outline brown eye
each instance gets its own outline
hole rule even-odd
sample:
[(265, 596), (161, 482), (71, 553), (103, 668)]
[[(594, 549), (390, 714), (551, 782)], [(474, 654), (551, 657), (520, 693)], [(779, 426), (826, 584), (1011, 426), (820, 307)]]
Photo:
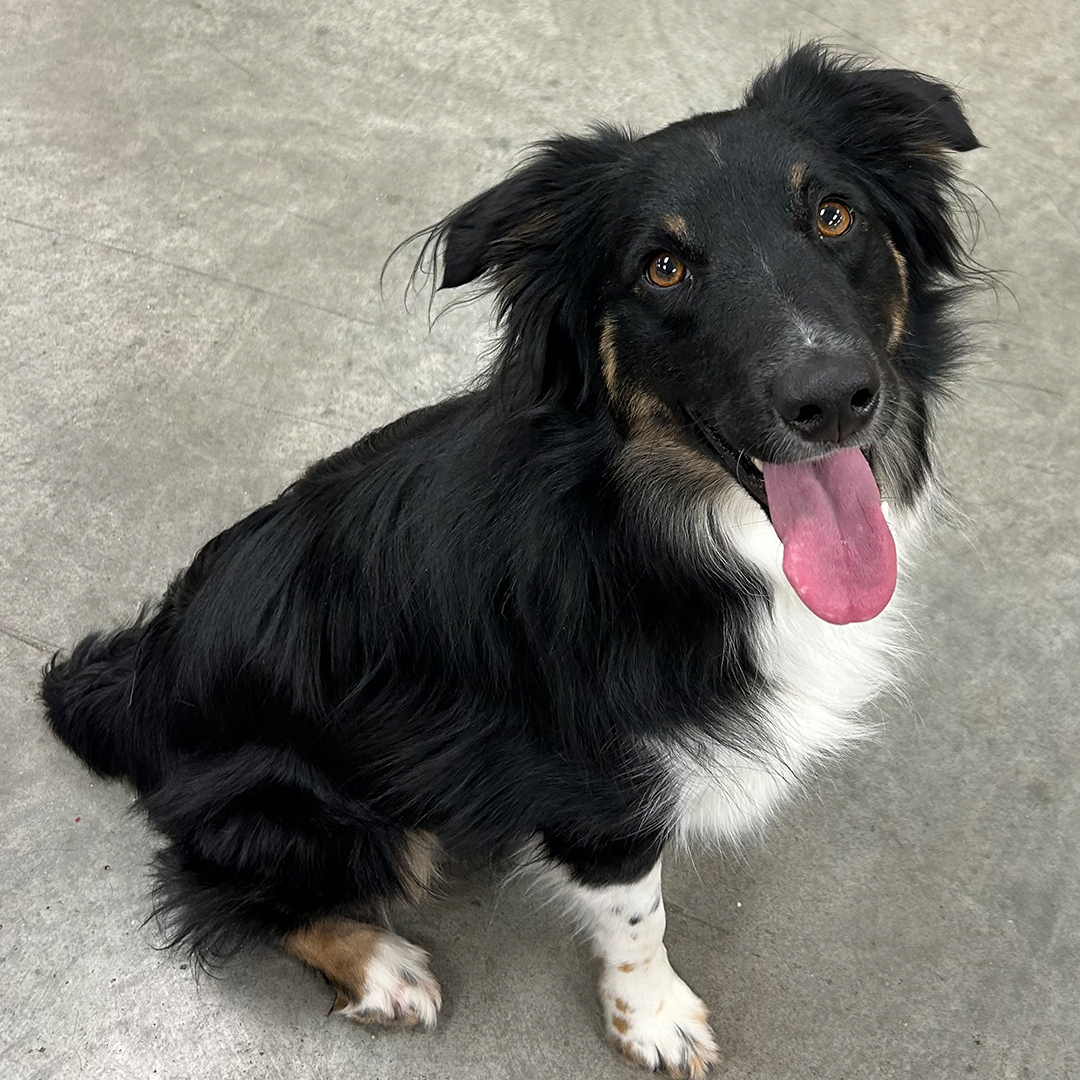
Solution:
[(822, 202), (819, 207), (817, 219), (817, 227), (820, 234), (828, 238), (835, 238), (847, 232), (852, 223), (852, 214), (849, 208), (839, 201), (830, 199)]
[(653, 258), (647, 268), (647, 277), (653, 284), (664, 288), (676, 285), (683, 281), (686, 275), (686, 266), (672, 254), (663, 253)]

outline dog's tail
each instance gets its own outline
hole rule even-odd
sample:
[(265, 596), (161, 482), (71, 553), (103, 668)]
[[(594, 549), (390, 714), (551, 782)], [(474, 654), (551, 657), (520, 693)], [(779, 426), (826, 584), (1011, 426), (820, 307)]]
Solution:
[(132, 779), (138, 784), (157, 771), (157, 737), (144, 726), (135, 696), (136, 662), (139, 646), (147, 630), (147, 612), (145, 607), (133, 624), (110, 633), (95, 632), (82, 639), (65, 660), (56, 653), (44, 668), (40, 693), (45, 706), (48, 721), (56, 735), (94, 771), (103, 777)]

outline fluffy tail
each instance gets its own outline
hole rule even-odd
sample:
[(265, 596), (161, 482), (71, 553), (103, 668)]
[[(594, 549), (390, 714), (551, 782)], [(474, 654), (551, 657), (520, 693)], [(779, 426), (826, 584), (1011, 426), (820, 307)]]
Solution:
[(41, 690), (48, 721), (56, 735), (94, 771), (104, 777), (133, 779), (139, 785), (156, 771), (152, 741), (140, 723), (134, 695), (136, 654), (146, 630), (146, 613), (145, 609), (133, 625), (107, 634), (98, 632), (83, 638), (65, 660), (55, 654), (44, 669)]

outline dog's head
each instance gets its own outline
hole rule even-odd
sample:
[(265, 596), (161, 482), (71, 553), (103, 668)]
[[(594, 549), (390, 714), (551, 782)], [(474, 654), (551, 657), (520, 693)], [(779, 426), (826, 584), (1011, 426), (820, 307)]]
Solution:
[[(768, 511), (784, 544), (790, 579), (810, 606), (832, 622), (870, 618), (888, 601), (891, 546), (871, 468), (892, 500), (912, 500), (926, 474), (926, 400), (938, 387), (954, 352), (941, 314), (950, 292), (944, 285), (962, 274), (963, 255), (951, 216), (955, 182), (948, 153), (979, 146), (951, 90), (911, 71), (874, 70), (810, 44), (798, 49), (754, 81), (741, 108), (696, 116), (639, 139), (606, 127), (586, 138), (553, 138), (507, 180), (466, 204), (435, 228), (443, 256), (443, 288), (460, 286), (488, 274), (507, 330), (499, 365), (517, 393), (608, 410), (630, 451), (696, 482), (736, 484)], [(849, 551), (842, 573), (866, 579), (853, 593), (822, 560), (823, 549)]]

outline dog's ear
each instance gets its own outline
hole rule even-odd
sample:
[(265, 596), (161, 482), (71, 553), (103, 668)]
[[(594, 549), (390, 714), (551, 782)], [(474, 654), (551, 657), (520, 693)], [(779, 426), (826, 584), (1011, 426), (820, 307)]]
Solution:
[(962, 247), (953, 226), (952, 211), (957, 195), (954, 169), (947, 151), (970, 151), (980, 146), (953, 91), (944, 84), (914, 72), (897, 69), (874, 69), (853, 58), (838, 56), (816, 42), (799, 47), (756, 79), (746, 95), (746, 106), (768, 111), (815, 142), (843, 156), (871, 189), (886, 220), (913, 273), (928, 278), (939, 272), (958, 274), (963, 263)]
[(522, 215), (526, 212), (530, 183), (523, 173), (508, 179), (469, 201), (451, 214), (443, 223), (442, 272), (440, 289), (452, 289), (470, 283), (492, 268), (495, 263), (495, 246), (500, 239), (512, 236), (516, 226), (520, 227)]
[(543, 160), (539, 159), (526, 168), (469, 201), (447, 217), (441, 227), (443, 231), (441, 289), (453, 289), (470, 283), (498, 267), (507, 267), (517, 245), (530, 236), (540, 234), (540, 227), (551, 214), (546, 206), (553, 198), (538, 174), (552, 167), (545, 154)]
[(595, 352), (592, 301), (605, 268), (605, 253), (613, 234), (612, 182), (632, 140), (628, 133), (602, 126), (586, 137), (561, 136), (539, 144), (530, 159), (502, 182), (463, 205), (434, 227), (431, 234), (442, 257), (441, 288), (455, 288), (485, 277), (495, 294), (498, 315), (504, 326), (503, 345), (494, 368), (512, 376), (534, 396), (580, 396), (590, 382), (590, 356)]
[(845, 143), (872, 156), (884, 151), (933, 153), (974, 150), (981, 145), (972, 131), (954, 91), (945, 84), (915, 72), (901, 69), (872, 69), (856, 58), (837, 55), (817, 41), (798, 47), (755, 79), (746, 95), (746, 106), (781, 108), (820, 142)]
[(878, 107), (892, 108), (905, 117), (909, 135), (925, 137), (926, 145), (956, 152), (968, 152), (981, 146), (970, 126), (955, 92), (945, 84), (918, 73), (902, 69), (867, 69), (855, 74), (856, 81), (862, 83), (868, 96)]
[(611, 127), (598, 127), (590, 137), (560, 136), (538, 144), (530, 158), (507, 179), (461, 206), (435, 228), (442, 243), (442, 288), (455, 288), (468, 283), (488, 272), (507, 274), (525, 258), (553, 257), (568, 252), (577, 237), (585, 233), (605, 200), (605, 177), (630, 137)]

